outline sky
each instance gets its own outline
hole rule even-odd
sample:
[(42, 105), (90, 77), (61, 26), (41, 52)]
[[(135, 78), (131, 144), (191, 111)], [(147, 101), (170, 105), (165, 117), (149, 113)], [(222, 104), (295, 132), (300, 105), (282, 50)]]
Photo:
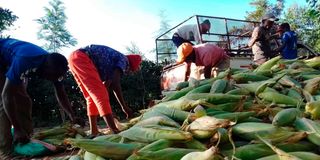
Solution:
[[(244, 19), (248, 11), (254, 10), (249, 4), (252, 0), (62, 0), (66, 8), (65, 13), (68, 18), (66, 25), (68, 31), (78, 40), (78, 45), (63, 49), (61, 53), (67, 56), (74, 50), (87, 45), (94, 44), (106, 45), (123, 53), (127, 53), (126, 46), (130, 46), (131, 42), (135, 43), (149, 60), (155, 60), (155, 53), (149, 53), (155, 46), (155, 38), (159, 29), (161, 20), (159, 16), (160, 11), (163, 10), (169, 23), (173, 27), (193, 15), (203, 15), (219, 17), (224, 17), (236, 19)], [(0, 0), (0, 6), (11, 10), (11, 11), (20, 18), (14, 23), (14, 27), (5, 33), (11, 35), (12, 38), (28, 41), (41, 46), (43, 42), (37, 39), (37, 32), (40, 27), (35, 20), (45, 15), (44, 7), (49, 5), (49, 0)], [(306, 5), (305, 0), (285, 0), (285, 8), (293, 4)], [(271, 0), (274, 4), (275, 0)]]

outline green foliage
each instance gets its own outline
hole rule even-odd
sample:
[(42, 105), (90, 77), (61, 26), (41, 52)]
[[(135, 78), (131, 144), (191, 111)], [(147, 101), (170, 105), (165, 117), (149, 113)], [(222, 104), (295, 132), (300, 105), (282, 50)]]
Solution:
[(13, 22), (17, 20), (18, 18), (17, 16), (12, 13), (13, 12), (8, 9), (5, 9), (1, 7), (0, 8), (0, 35), (4, 30), (8, 29), (11, 26), (13, 26)]
[(246, 20), (257, 21), (261, 21), (261, 17), (267, 13), (272, 13), (276, 16), (280, 16), (283, 10), (284, 6), (284, 0), (279, 0), (275, 1), (278, 3), (274, 4), (270, 3), (269, 0), (253, 0), (250, 3), (251, 6), (255, 7), (255, 10), (251, 12), (247, 12)]
[[(141, 71), (133, 75), (123, 75), (121, 82), (124, 98), (129, 106), (136, 112), (140, 110), (145, 108), (151, 100), (158, 99), (161, 94), (160, 83), (160, 76), (162, 67), (150, 61), (142, 61)], [(53, 126), (62, 123), (61, 119), (59, 109), (60, 108), (54, 94), (53, 84), (51, 82), (34, 77), (29, 83), (28, 88), (28, 92), (33, 102), (33, 121), (35, 127)], [(86, 113), (86, 102), (82, 94), (71, 73), (69, 71), (65, 78), (64, 83), (65, 89), (76, 115), (85, 119), (87, 118)], [(124, 114), (122, 111), (120, 106), (114, 97), (113, 93), (109, 93), (110, 98), (110, 102), (114, 113), (119, 116), (124, 118)]]
[(63, 48), (64, 47), (75, 46), (77, 43), (76, 39), (74, 38), (66, 28), (65, 25), (67, 18), (67, 17), (64, 12), (65, 11), (65, 7), (63, 6), (63, 2), (59, 0), (53, 0), (49, 2), (50, 7), (44, 7), (44, 9), (46, 13), (46, 15), (36, 20), (41, 26), (41, 27), (38, 33), (38, 37), (39, 39), (43, 39), (47, 42), (44, 47), (46, 49), (51, 52), (57, 52)]
[(319, 18), (320, 14), (319, 12), (319, 8), (317, 9), (316, 5), (309, 4), (309, 6), (300, 6), (296, 4), (295, 4), (291, 6), (290, 6), (286, 12), (284, 13), (284, 17), (283, 22), (288, 22), (290, 25), (292, 30), (296, 31), (298, 35), (298, 39), (304, 43), (312, 47), (316, 52), (320, 52), (320, 22)]
[[(155, 99), (159, 99), (161, 94), (160, 82), (160, 78), (162, 67), (150, 61), (143, 61), (141, 65), (141, 70), (138, 72), (132, 75), (126, 75), (122, 77), (121, 84), (124, 98), (131, 109), (136, 112), (140, 110), (145, 108), (151, 101)], [(124, 116), (120, 106), (117, 102), (113, 95), (113, 94), (110, 93), (112, 108), (115, 113), (120, 116)]]

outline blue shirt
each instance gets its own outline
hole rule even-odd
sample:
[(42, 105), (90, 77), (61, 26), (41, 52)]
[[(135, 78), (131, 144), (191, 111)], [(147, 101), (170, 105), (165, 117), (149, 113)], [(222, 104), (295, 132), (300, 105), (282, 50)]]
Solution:
[(124, 73), (125, 73), (129, 66), (128, 64), (129, 64), (127, 57), (123, 54), (109, 47), (101, 45), (91, 45), (84, 48), (83, 48), (87, 53), (95, 65), (99, 73), (100, 77), (102, 81), (109, 80), (113, 79), (113, 73), (114, 69), (118, 68), (119, 69)]
[(283, 34), (282, 39), (282, 43), (286, 45), (285, 46), (281, 53), (283, 58), (286, 59), (293, 59), (297, 58), (297, 36), (295, 32), (291, 31), (287, 31)]
[(45, 55), (49, 53), (38, 46), (37, 46), (31, 43), (18, 40), (10, 38), (2, 39), (1, 37), (0, 42), (0, 61), (4, 64), (0, 64), (6, 69), (6, 76), (12, 83), (17, 84), (21, 84), (23, 80), (29, 76), (32, 72), (36, 72), (36, 71), (45, 60)]

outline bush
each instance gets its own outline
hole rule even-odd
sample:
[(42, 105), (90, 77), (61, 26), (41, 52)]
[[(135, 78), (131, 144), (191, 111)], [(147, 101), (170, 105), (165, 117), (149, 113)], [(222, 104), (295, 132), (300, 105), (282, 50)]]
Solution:
[[(155, 99), (159, 99), (161, 92), (160, 85), (160, 81), (161, 69), (162, 67), (150, 61), (143, 61), (141, 67), (141, 71), (132, 75), (125, 75), (122, 77), (121, 84), (124, 98), (128, 105), (130, 107), (136, 112), (140, 110), (145, 108), (151, 100)], [(29, 83), (28, 87), (28, 91), (33, 102), (33, 118), (34, 126), (37, 127), (52, 126), (60, 124), (62, 121), (59, 111), (59, 106), (55, 97), (54, 92), (53, 85), (49, 81), (38, 79), (40, 78), (33, 78)], [(69, 71), (64, 81), (66, 92), (72, 105), (76, 115), (87, 119), (86, 112), (86, 103), (84, 98), (72, 75)], [(124, 119), (124, 114), (121, 109), (112, 92), (109, 93), (110, 98), (110, 102), (114, 113), (115, 114)]]

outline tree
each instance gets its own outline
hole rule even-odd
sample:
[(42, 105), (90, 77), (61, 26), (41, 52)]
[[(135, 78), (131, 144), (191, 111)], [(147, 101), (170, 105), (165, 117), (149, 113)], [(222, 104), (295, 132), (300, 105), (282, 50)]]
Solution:
[(6, 31), (9, 27), (13, 26), (13, 22), (15, 22), (18, 18), (17, 16), (12, 13), (13, 12), (8, 9), (5, 9), (1, 7), (0, 8), (0, 35), (5, 29)]
[(290, 24), (292, 30), (296, 31), (298, 35), (299, 40), (313, 48), (316, 52), (320, 52), (320, 26), (319, 15), (320, 17), (319, 10), (319, 3), (317, 8), (317, 2), (315, 1), (309, 1), (309, 5), (304, 7), (300, 6), (297, 4), (290, 6), (284, 15), (284, 22), (286, 22)]
[(255, 7), (255, 10), (251, 12), (247, 12), (247, 14), (248, 14), (246, 18), (247, 20), (256, 21), (260, 21), (262, 16), (266, 14), (267, 13), (272, 13), (276, 16), (279, 17), (281, 14), (284, 8), (284, 0), (279, 0), (275, 1), (277, 2), (276, 4), (272, 4), (267, 0), (254, 0), (249, 4), (254, 7)]
[[(165, 39), (162, 41), (158, 41), (157, 48), (159, 53), (171, 53), (175, 51), (175, 47), (172, 41), (170, 36), (172, 35), (171, 32), (168, 32), (168, 33), (160, 37), (159, 39)], [(171, 29), (171, 27), (169, 23), (170, 22), (167, 18), (167, 15), (165, 14), (165, 10), (160, 10), (159, 16), (160, 20), (160, 28), (156, 31), (156, 35), (155, 38), (159, 38), (158, 37), (166, 32)], [(159, 56), (159, 60), (162, 61), (171, 61), (173, 57), (172, 56), (171, 54), (166, 54), (168, 55), (163, 55)], [(154, 49), (153, 52), (156, 52), (156, 49)]]
[(46, 12), (45, 16), (35, 20), (41, 25), (41, 27), (38, 33), (38, 39), (43, 39), (47, 42), (44, 46), (44, 48), (51, 52), (57, 52), (63, 48), (65, 47), (74, 46), (77, 44), (77, 41), (70, 33), (66, 28), (65, 25), (67, 18), (67, 17), (64, 12), (65, 11), (65, 7), (63, 6), (63, 2), (59, 0), (53, 0), (49, 2), (50, 7), (44, 7), (45, 12)]
[(144, 58), (145, 58), (144, 54), (142, 52), (135, 42), (131, 41), (129, 46), (126, 46), (127, 53), (130, 54), (139, 54), (140, 55)]

